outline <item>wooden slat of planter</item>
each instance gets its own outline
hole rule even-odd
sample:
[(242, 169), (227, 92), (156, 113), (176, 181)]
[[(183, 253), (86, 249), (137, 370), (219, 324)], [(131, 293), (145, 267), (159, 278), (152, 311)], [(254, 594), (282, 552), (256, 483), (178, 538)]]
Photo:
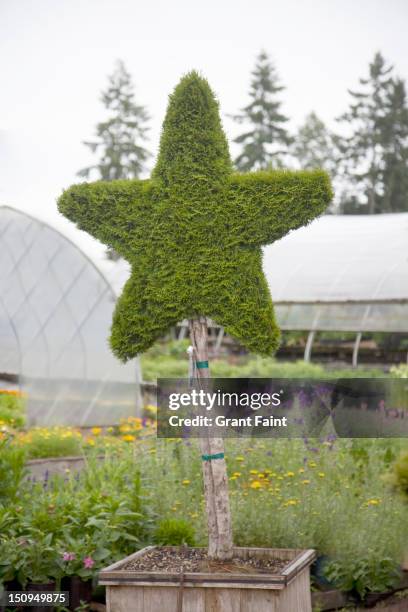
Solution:
[[(265, 589), (280, 590), (285, 588), (285, 581), (282, 576), (280, 582), (274, 582), (279, 576), (274, 576), (267, 582), (267, 578), (260, 581), (260, 575), (239, 575), (234, 578), (230, 575), (223, 574), (217, 579), (213, 579), (212, 575), (206, 574), (197, 580), (197, 574), (193, 574), (191, 581), (186, 574), (184, 582), (185, 588), (227, 588), (240, 589), (244, 588)], [(151, 575), (146, 574), (140, 575), (136, 579), (134, 575), (124, 577), (116, 575), (111, 577), (100, 576), (98, 583), (103, 586), (124, 586), (132, 585), (137, 586), (178, 587), (179, 579), (179, 575), (172, 575), (166, 576), (167, 580), (163, 580), (163, 574), (156, 575), (154, 580)], [(233, 579), (237, 581), (232, 582)]]
[[(183, 612), (206, 612), (205, 607), (205, 595), (206, 591), (202, 588), (196, 588), (192, 589), (190, 588), (188, 589), (184, 589), (183, 594)], [(162, 612), (169, 612), (167, 610)]]
[(230, 590), (227, 588), (223, 589), (216, 588), (218, 589), (209, 589), (205, 590), (205, 612), (235, 612), (240, 611), (241, 605), (241, 594), (240, 590)]
[[(144, 607), (140, 609), (144, 612), (157, 612), (160, 610), (163, 612), (177, 612), (178, 594), (178, 589), (167, 587), (158, 588), (154, 587), (143, 587), (143, 601)], [(129, 609), (138, 609), (134, 607)]]
[(240, 612), (275, 612), (276, 610), (277, 596), (271, 592), (267, 594), (261, 591), (252, 589), (241, 590), (241, 603)]
[[(134, 587), (123, 586), (112, 589), (108, 588), (106, 591), (107, 595), (107, 610), (111, 610), (113, 612), (127, 612), (135, 610), (145, 610), (144, 605), (144, 589), (135, 589)], [(167, 612), (166, 606), (162, 612)]]
[(288, 582), (296, 576), (305, 567), (310, 566), (311, 562), (316, 558), (316, 554), (314, 550), (308, 549), (297, 555), (287, 568), (282, 571), (282, 575), (287, 578)]
[(310, 571), (309, 567), (305, 567), (301, 572), (296, 575), (296, 580), (293, 580), (281, 594), (280, 599), (280, 610), (295, 610), (299, 612), (311, 612), (311, 606), (310, 579)]

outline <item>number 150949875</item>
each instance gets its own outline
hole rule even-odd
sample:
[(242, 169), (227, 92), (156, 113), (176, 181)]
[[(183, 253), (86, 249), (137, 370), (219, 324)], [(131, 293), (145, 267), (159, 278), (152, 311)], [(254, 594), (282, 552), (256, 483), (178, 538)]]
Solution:
[(18, 606), (36, 606), (40, 604), (44, 606), (50, 606), (61, 605), (65, 606), (69, 605), (69, 591), (57, 591), (53, 592), (47, 591), (7, 591), (9, 592), (4, 592), (1, 598), (3, 605)]

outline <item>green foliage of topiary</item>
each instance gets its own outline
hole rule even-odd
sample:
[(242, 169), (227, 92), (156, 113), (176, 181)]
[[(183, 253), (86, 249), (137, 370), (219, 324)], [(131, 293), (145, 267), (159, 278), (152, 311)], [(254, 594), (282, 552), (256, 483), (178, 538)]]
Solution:
[(184, 77), (171, 95), (162, 133), (159, 156), (150, 180), (117, 181), (75, 185), (63, 193), (58, 202), (59, 211), (83, 229), (114, 249), (131, 263), (132, 273), (116, 306), (110, 340), (113, 352), (124, 361), (146, 350), (173, 325), (185, 318), (208, 316), (220, 324), (251, 351), (267, 355), (273, 353), (279, 343), (279, 331), (275, 322), (271, 298), (262, 270), (262, 246), (279, 239), (291, 230), (306, 224), (325, 210), (332, 197), (329, 179), (323, 171), (305, 172), (270, 171), (243, 175), (233, 173), (226, 138), (222, 129), (217, 102), (206, 80), (193, 71)]

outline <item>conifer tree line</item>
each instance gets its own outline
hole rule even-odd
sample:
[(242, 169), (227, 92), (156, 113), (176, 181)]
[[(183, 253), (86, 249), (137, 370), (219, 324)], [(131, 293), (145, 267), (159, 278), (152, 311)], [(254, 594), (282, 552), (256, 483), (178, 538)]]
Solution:
[[(234, 138), (237, 154), (234, 161), (236, 169), (243, 172), (275, 168), (324, 169), (332, 176), (336, 197), (332, 213), (355, 214), (369, 214), (408, 211), (408, 107), (405, 83), (378, 51), (368, 67), (368, 75), (359, 79), (358, 88), (349, 91), (349, 106), (341, 116), (335, 118), (339, 128), (338, 132), (330, 130), (314, 111), (310, 111), (303, 122), (293, 134), (288, 127), (288, 118), (282, 108), (281, 94), (284, 89), (276, 69), (266, 52), (262, 51), (257, 57), (251, 76), (247, 105), (236, 114), (230, 115), (236, 124), (238, 135)], [(108, 115), (106, 120), (97, 124), (95, 140), (83, 142), (98, 158), (97, 163), (82, 170), (77, 174), (85, 178), (92, 176), (106, 180), (138, 178), (147, 170), (146, 164), (151, 155), (146, 146), (150, 118), (145, 107), (137, 103), (131, 77), (123, 63), (118, 61), (101, 99)]]

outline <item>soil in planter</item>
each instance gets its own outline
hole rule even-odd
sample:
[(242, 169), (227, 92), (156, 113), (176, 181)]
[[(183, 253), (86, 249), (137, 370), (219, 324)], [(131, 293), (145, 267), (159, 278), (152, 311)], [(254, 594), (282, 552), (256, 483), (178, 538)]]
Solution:
[(141, 556), (128, 562), (121, 568), (122, 570), (145, 571), (159, 571), (172, 573), (191, 572), (218, 573), (247, 573), (251, 574), (256, 573), (279, 574), (288, 564), (288, 560), (266, 558), (248, 558), (244, 559), (238, 556), (226, 561), (213, 560), (208, 558), (206, 549), (190, 548), (185, 548), (181, 547), (177, 550), (165, 547), (150, 550)]

